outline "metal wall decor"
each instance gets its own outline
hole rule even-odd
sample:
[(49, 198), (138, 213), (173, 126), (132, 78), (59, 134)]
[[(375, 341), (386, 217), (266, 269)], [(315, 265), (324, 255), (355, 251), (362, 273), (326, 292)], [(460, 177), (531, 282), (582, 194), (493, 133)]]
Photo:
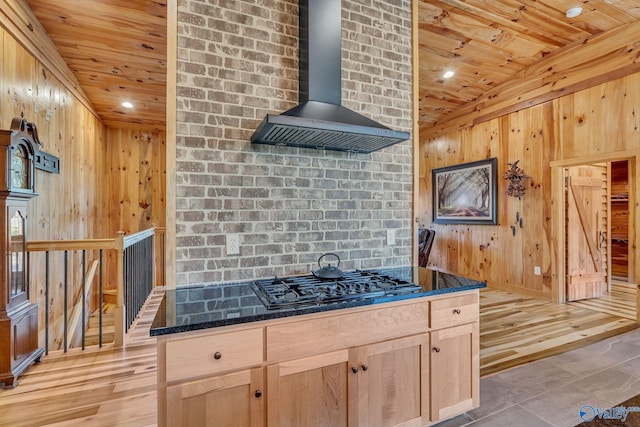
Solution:
[(531, 178), (524, 173), (523, 169), (518, 166), (519, 160), (512, 163), (509, 163), (509, 168), (503, 176), (504, 179), (508, 181), (507, 192), (509, 196), (521, 198), (524, 196), (526, 189), (525, 184), (525, 180)]
[(519, 226), (519, 228), (523, 228), (523, 219), (519, 212), (516, 212), (515, 221), (515, 223), (511, 225), (512, 235), (515, 236), (516, 234), (517, 227)]

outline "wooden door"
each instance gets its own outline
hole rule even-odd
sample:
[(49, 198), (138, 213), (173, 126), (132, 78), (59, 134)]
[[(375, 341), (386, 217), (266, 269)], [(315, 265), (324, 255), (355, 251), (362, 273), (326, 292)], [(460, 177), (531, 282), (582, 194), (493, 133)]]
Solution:
[(350, 374), (348, 359), (348, 349), (338, 351), (267, 366), (268, 401), (267, 405), (268, 421), (268, 426), (303, 426), (334, 427), (347, 426), (350, 400), (349, 390)]
[(356, 369), (358, 397), (357, 404), (357, 424), (362, 427), (419, 426), (426, 425), (428, 421), (429, 400), (428, 369), (429, 346), (428, 333), (369, 345), (352, 350), (352, 361)]
[(434, 331), (430, 335), (431, 348), (430, 359), (431, 372), (430, 395), (430, 405), (431, 421), (436, 422), (464, 412), (479, 406), (479, 384), (477, 380), (479, 376), (479, 337), (478, 322)]
[(167, 387), (167, 426), (198, 427), (214, 426), (219, 427), (265, 427), (264, 408), (264, 368), (256, 368), (172, 385)]
[(606, 279), (604, 267), (606, 260), (603, 256), (600, 247), (602, 240), (602, 236), (606, 236), (606, 230), (601, 229), (601, 218), (606, 212), (606, 207), (603, 207), (603, 181), (600, 173), (596, 172), (593, 176), (589, 176), (590, 167), (577, 167), (568, 169), (568, 175), (566, 179), (566, 221), (567, 243), (566, 253), (567, 261), (567, 301), (600, 297), (606, 289)]

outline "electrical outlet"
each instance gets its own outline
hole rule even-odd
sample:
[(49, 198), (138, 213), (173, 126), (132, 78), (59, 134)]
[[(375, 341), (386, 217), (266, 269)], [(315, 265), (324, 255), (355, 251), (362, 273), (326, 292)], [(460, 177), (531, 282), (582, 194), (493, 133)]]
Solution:
[(230, 234), (226, 236), (226, 249), (227, 255), (236, 255), (240, 254), (239, 241), (239, 235), (235, 234)]
[(534, 266), (534, 274), (537, 275), (541, 275), (541, 270), (540, 266)]
[(395, 230), (391, 229), (388, 229), (387, 232), (387, 245), (395, 245), (396, 243), (396, 241)]

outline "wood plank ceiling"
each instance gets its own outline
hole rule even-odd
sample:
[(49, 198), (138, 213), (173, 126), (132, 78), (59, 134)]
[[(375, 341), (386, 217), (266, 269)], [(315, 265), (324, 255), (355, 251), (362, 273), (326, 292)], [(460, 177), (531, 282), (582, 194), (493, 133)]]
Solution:
[[(484, 94), (508, 82), (558, 49), (581, 43), (585, 38), (640, 21), (640, 0), (419, 0), (419, 112), (421, 129), (440, 125), (456, 116), (456, 112), (474, 103)], [(88, 2), (73, 0), (26, 0), (75, 74), (105, 123), (115, 127), (130, 127), (135, 124), (146, 127), (163, 128), (165, 117), (166, 45), (166, 0), (95, 0)], [(565, 14), (568, 8), (582, 6), (582, 15), (569, 19)], [(136, 107), (130, 112), (119, 105), (125, 100), (131, 100)], [(443, 79), (443, 73), (449, 70), (456, 72), (451, 79)]]
[[(166, 118), (166, 32), (167, 0), (94, 0), (83, 2), (76, 0), (27, 0), (28, 4), (77, 78), (101, 119), (108, 127), (123, 128), (137, 127), (152, 130), (164, 130)], [(125, 101), (131, 102), (134, 108), (128, 109), (121, 105)]]
[[(551, 53), (580, 44), (588, 37), (640, 21), (640, 0), (419, 0), (419, 111), (421, 131), (430, 129), (452, 120), (464, 109), (469, 112), (473, 103), (478, 103), (477, 108), (482, 108), (481, 103), (491, 99), (490, 93), (501, 85), (508, 85), (510, 80), (526, 77), (527, 69), (536, 69), (535, 65)], [(578, 16), (571, 19), (565, 15), (569, 8), (581, 6), (583, 12)], [(449, 80), (442, 77), (448, 69), (456, 73)]]

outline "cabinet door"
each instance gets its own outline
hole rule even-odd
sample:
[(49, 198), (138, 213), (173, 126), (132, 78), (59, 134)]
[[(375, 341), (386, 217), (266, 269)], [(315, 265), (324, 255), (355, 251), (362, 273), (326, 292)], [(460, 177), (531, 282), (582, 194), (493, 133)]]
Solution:
[(373, 427), (378, 426), (382, 427), (399, 425), (408, 426), (419, 426), (426, 425), (428, 420), (429, 400), (428, 396), (429, 392), (428, 380), (429, 376), (429, 345), (428, 334), (421, 334), (360, 347), (352, 351), (354, 366), (357, 370), (357, 391), (358, 395), (357, 408), (357, 421), (359, 426)]
[(349, 388), (348, 367), (348, 350), (341, 350), (311, 357), (278, 363), (267, 367), (268, 400), (267, 406), (268, 425), (281, 427), (292, 426), (320, 426), (333, 427), (346, 426), (348, 422)]
[(478, 322), (469, 324), (435, 331), (431, 331), (431, 385), (430, 389), (431, 401), (431, 421), (438, 421), (454, 416), (479, 406), (479, 337)]
[(176, 384), (167, 387), (167, 426), (199, 426), (233, 427), (240, 426), (253, 427), (264, 426), (264, 399), (263, 392), (264, 372), (263, 368), (256, 368), (203, 379)]

